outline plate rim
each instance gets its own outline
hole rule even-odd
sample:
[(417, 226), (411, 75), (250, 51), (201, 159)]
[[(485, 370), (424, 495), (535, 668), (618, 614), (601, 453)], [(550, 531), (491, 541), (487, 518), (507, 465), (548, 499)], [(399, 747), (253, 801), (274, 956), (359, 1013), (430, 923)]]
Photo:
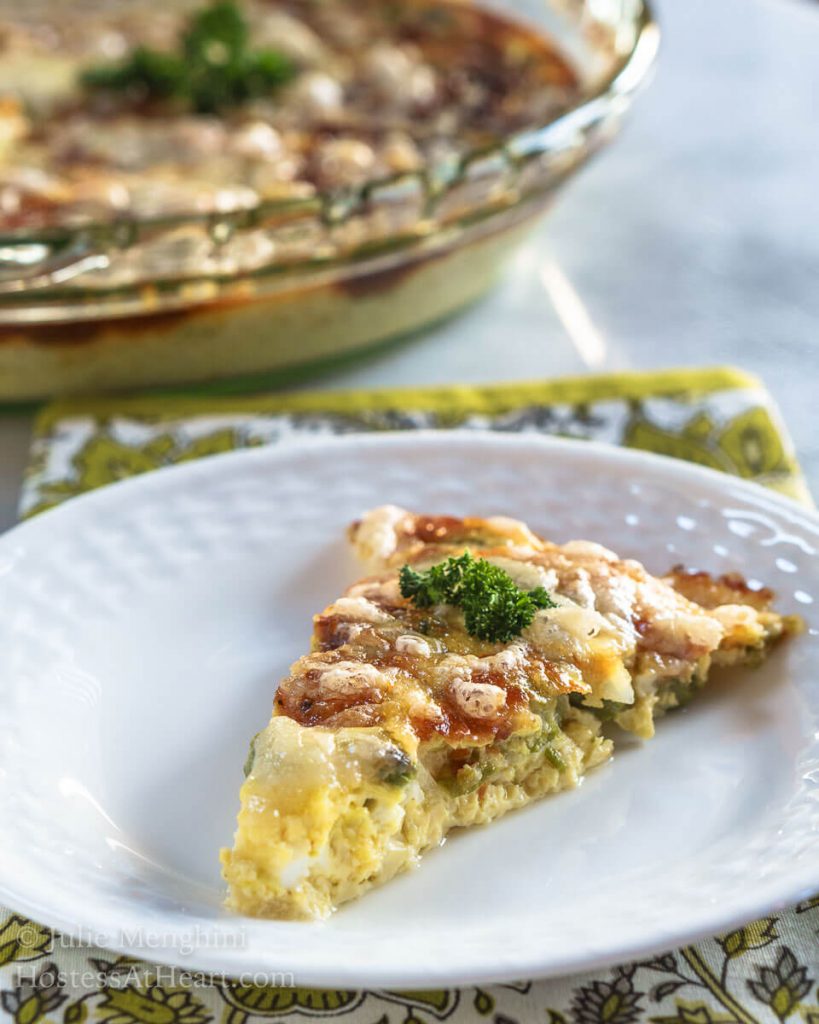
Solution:
[[(64, 502), (20, 523), (0, 537), (0, 563), (9, 546), (31, 533), (35, 535), (57, 517), (69, 519), (84, 515), (83, 509), (115, 504), (131, 491), (160, 488), (169, 475), (176, 478), (225, 473), (234, 462), (263, 463), (289, 457), (297, 450), (339, 447), (364, 450), (385, 447), (447, 446), (456, 443), (493, 448), (528, 448), (547, 458), (549, 451), (581, 451), (606, 461), (658, 470), (664, 478), (690, 479), (720, 493), (772, 508), (819, 539), (819, 513), (778, 492), (739, 477), (663, 455), (597, 442), (530, 434), (507, 434), (456, 429), (364, 433), (291, 439), (258, 448), (236, 450), (198, 459), (188, 464), (168, 466), (104, 486)], [(523, 975), (532, 979), (561, 976), (623, 963), (705, 938), (791, 905), (819, 889), (819, 857), (815, 869), (779, 888), (776, 897), (766, 893), (758, 899), (749, 898), (733, 914), (703, 913), (701, 925), (676, 932), (673, 928), (646, 941), (635, 941), (608, 952), (590, 955), (582, 951), (538, 965), (536, 957), (520, 966), (478, 970), (444, 968), (432, 978), (428, 968), (393, 971), (379, 967), (375, 973), (339, 965), (337, 969), (297, 969), (298, 986), (427, 987), (431, 984), (456, 986), (514, 981)], [(103, 928), (54, 914), (35, 896), (20, 895), (2, 877), (0, 867), (0, 899), (15, 913), (22, 913), (67, 936), (86, 941), (89, 935), (106, 934)], [(235, 975), (237, 965), (205, 949), (185, 958), (175, 946), (148, 948), (113, 942), (103, 948), (162, 964)], [(216, 924), (231, 924), (233, 916)]]

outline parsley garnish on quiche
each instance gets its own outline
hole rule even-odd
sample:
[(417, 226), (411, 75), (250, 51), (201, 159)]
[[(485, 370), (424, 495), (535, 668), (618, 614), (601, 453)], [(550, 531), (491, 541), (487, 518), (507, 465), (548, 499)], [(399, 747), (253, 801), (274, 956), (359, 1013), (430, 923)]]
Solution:
[(614, 742), (602, 730), (608, 720), (645, 739), (653, 736), (655, 717), (686, 702), (705, 684), (711, 666), (759, 663), (778, 639), (799, 629), (800, 622), (771, 611), (772, 592), (749, 587), (738, 574), (716, 578), (675, 568), (662, 579), (591, 541), (549, 544), (516, 520), (422, 516), (388, 505), (374, 510), (350, 528), (352, 545), (370, 573), (315, 618), (312, 652), (299, 659), (277, 689), (271, 721), (250, 746), (234, 848), (222, 854), (229, 906), (243, 914), (287, 918), (316, 918), (409, 868), (452, 828), (484, 823), (544, 795), (575, 786), (585, 772), (611, 757)]

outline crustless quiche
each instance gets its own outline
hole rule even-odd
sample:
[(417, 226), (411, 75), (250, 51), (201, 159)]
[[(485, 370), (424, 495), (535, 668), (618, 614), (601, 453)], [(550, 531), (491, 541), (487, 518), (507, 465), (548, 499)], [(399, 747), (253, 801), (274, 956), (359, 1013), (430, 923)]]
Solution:
[(370, 573), (314, 619), (313, 651), (298, 660), (277, 690), (271, 721), (250, 746), (234, 848), (222, 854), (231, 908), (246, 914), (288, 918), (316, 918), (412, 866), (452, 828), (487, 822), (544, 794), (576, 786), (583, 773), (610, 758), (614, 745), (601, 728), (609, 720), (645, 739), (653, 735), (656, 716), (685, 703), (705, 682), (712, 665), (758, 664), (777, 640), (798, 628), (798, 622), (771, 611), (771, 592), (750, 587), (738, 576), (713, 577), (676, 569), (663, 579), (652, 576), (640, 565), (589, 541), (549, 544), (515, 520), (424, 516), (389, 506), (372, 510), (349, 531), (355, 549)]

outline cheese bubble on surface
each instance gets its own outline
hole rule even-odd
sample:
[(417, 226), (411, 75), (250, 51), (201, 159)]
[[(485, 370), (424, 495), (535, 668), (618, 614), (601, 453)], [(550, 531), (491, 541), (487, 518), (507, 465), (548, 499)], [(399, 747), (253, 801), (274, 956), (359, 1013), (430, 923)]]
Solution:
[(571, 556), (586, 556), (607, 561), (614, 562), (618, 561), (618, 556), (611, 550), (596, 542), (584, 540), (572, 540), (561, 546), (561, 549), (564, 554)]
[(541, 547), (541, 541), (529, 528), (526, 524), (519, 520), (504, 516), (494, 516), (486, 519), (486, 523), (490, 530), (508, 538), (516, 544), (525, 547), (537, 548)]
[(419, 658), (429, 658), (432, 654), (432, 648), (429, 642), (425, 638), (410, 634), (402, 634), (396, 638), (395, 644), (396, 650), (402, 653), (406, 653)]
[(366, 514), (359, 524), (355, 534), (354, 543), (357, 555), (367, 564), (376, 566), (386, 561), (395, 553), (398, 546), (398, 531), (401, 523), (407, 519), (408, 513), (403, 509), (394, 505), (385, 505), (374, 509)]
[(348, 694), (353, 694), (363, 689), (379, 685), (389, 684), (390, 680), (388, 673), (381, 670), (370, 664), (352, 661), (340, 661), (322, 668), (320, 677), (323, 689), (339, 695)]
[(543, 587), (549, 591), (556, 589), (558, 582), (558, 577), (555, 570), (546, 568), (530, 561), (524, 561), (508, 557), (491, 555), (486, 560), (502, 570), (510, 577), (519, 588), (525, 591), (533, 590), (539, 587)]
[(488, 683), (478, 682), (459, 676), (454, 676), (450, 682), (449, 687), (450, 696), (462, 712), (473, 718), (488, 718), (498, 713), (506, 702), (506, 691), (501, 687)]
[(326, 609), (325, 615), (342, 616), (353, 620), (377, 624), (389, 622), (392, 617), (367, 598), (359, 596), (341, 597)]

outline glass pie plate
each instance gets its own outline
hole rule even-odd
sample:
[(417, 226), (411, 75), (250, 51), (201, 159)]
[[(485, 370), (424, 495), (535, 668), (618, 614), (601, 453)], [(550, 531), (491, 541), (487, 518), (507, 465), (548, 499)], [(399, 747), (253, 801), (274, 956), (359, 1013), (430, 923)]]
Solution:
[[(308, 197), (263, 198), (235, 209), (87, 218), (80, 222), (18, 226), (0, 212), (0, 401), (23, 401), (56, 395), (210, 384), (228, 388), (273, 381), (302, 367), (327, 364), (356, 350), (408, 334), (449, 315), (475, 299), (491, 285), (505, 261), (547, 207), (554, 193), (593, 153), (613, 137), (633, 95), (649, 74), (657, 51), (658, 30), (646, 0), (495, 0), (480, 6), (550, 37), (574, 70), (579, 86), (571, 101), (536, 124), (516, 129), (495, 143), (389, 176), (378, 175), (352, 188), (320, 189)], [(158, 4), (158, 0), (137, 0), (141, 8)]]

